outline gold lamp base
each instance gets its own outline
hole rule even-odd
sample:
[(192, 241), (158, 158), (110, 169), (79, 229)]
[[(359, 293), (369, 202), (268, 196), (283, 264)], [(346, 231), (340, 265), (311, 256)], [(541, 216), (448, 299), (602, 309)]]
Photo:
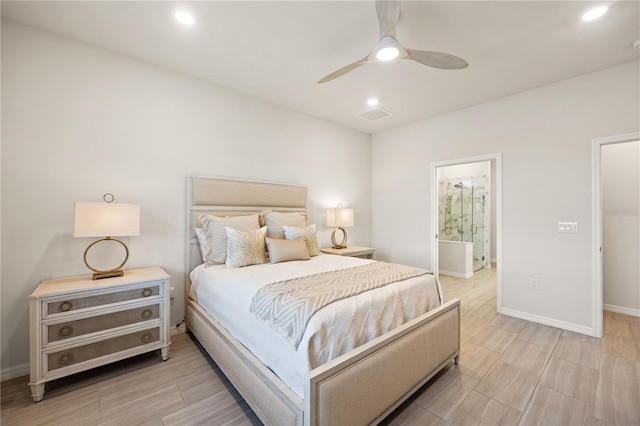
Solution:
[(97, 272), (92, 275), (92, 280), (96, 280), (100, 279), (116, 277), (123, 276), (125, 271), (121, 270), (116, 270), (114, 271), (105, 271)]
[[(345, 230), (341, 227), (337, 227), (332, 233), (331, 235), (331, 239), (333, 246), (334, 249), (342, 249), (347, 248), (347, 234)], [(338, 230), (342, 230), (343, 236), (342, 241), (338, 244), (335, 237)]]
[[(128, 247), (121, 241), (117, 239), (112, 239), (110, 236), (105, 238), (101, 239), (94, 242), (88, 246), (84, 253), (84, 262), (87, 267), (95, 273), (92, 276), (92, 280), (116, 277), (123, 276), (124, 272), (122, 269), (126, 263), (128, 259), (129, 255)], [(113, 241), (119, 243), (124, 247), (125, 251), (125, 259), (120, 265), (115, 268), (108, 270), (100, 270), (96, 269), (89, 265), (87, 261), (87, 254), (92, 247), (102, 241)]]

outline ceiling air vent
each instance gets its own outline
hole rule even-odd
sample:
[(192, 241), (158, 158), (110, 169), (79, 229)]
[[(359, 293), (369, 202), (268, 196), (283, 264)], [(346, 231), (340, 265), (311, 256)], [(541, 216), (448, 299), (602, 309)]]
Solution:
[(358, 114), (357, 115), (362, 118), (366, 119), (370, 121), (374, 121), (378, 119), (386, 117), (391, 115), (391, 113), (379, 108), (374, 108), (369, 110), (368, 110)]

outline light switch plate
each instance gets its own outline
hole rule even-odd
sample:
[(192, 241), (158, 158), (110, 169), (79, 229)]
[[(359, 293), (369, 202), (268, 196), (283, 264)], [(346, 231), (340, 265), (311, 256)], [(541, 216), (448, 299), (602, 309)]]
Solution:
[(578, 223), (576, 222), (558, 222), (558, 232), (561, 233), (577, 233), (579, 232)]

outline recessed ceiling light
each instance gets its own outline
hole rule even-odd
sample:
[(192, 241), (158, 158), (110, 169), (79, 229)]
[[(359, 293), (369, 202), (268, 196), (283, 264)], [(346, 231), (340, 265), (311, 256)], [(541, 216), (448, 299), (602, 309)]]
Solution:
[(608, 7), (606, 6), (599, 6), (588, 11), (582, 15), (582, 20), (585, 21), (591, 21), (596, 19), (604, 15), (608, 11)]
[(367, 100), (367, 104), (372, 107), (377, 106), (379, 102), (378, 99), (374, 98), (371, 98)]
[(193, 25), (195, 22), (195, 18), (189, 13), (183, 10), (175, 10), (173, 13), (176, 20), (183, 24), (188, 25)]

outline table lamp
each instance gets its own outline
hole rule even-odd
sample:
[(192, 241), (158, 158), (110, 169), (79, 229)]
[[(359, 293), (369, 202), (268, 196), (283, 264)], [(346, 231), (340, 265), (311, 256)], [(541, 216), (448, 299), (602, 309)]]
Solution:
[[(353, 226), (354, 224), (354, 214), (352, 209), (343, 208), (342, 204), (338, 204), (336, 208), (327, 210), (327, 226), (336, 227), (331, 235), (331, 239), (334, 249), (343, 249), (347, 247), (347, 232), (342, 228)], [(335, 237), (338, 230), (342, 231), (343, 236), (342, 241), (338, 244)]]
[[(122, 276), (125, 274), (122, 269), (128, 260), (129, 254), (128, 247), (121, 241), (111, 237), (136, 236), (140, 236), (140, 206), (132, 204), (113, 203), (114, 197), (110, 194), (106, 194), (103, 198), (106, 202), (75, 202), (74, 227), (73, 237), (103, 237), (89, 245), (84, 253), (84, 262), (87, 267), (94, 272), (92, 280)], [(88, 264), (87, 254), (93, 246), (102, 241), (113, 241), (121, 244), (125, 250), (125, 257), (123, 262), (115, 268), (107, 270), (99, 270)]]

